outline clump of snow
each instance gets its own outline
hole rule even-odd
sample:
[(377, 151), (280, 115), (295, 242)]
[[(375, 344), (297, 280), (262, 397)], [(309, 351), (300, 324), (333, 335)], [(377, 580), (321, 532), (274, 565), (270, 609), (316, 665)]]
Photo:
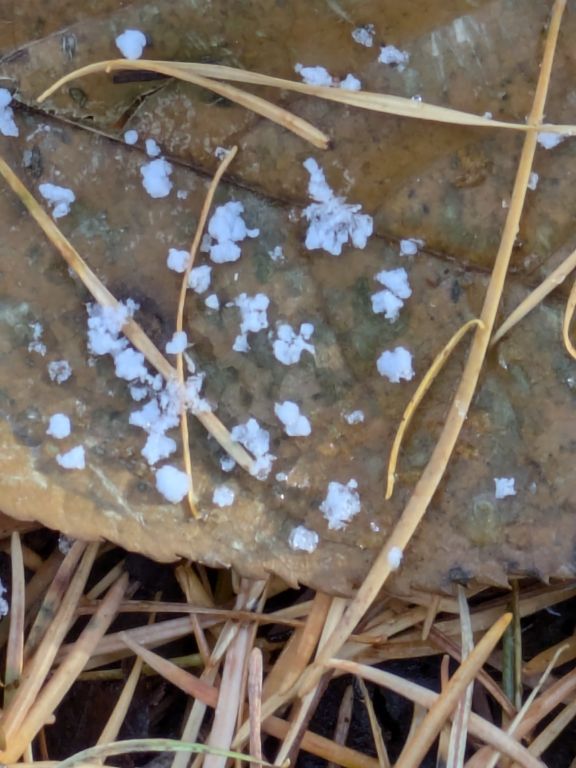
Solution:
[(145, 149), (148, 156), (152, 158), (157, 157), (161, 154), (161, 149), (157, 143), (153, 138), (148, 138), (145, 142)]
[(145, 358), (143, 354), (129, 346), (116, 354), (114, 358), (116, 376), (127, 381), (131, 381), (138, 380), (142, 381), (146, 379), (148, 372), (145, 363)]
[(216, 294), (212, 294), (205, 298), (205, 304), (209, 309), (216, 310), (220, 310), (220, 302), (218, 297)]
[(404, 256), (413, 256), (417, 254), (418, 248), (423, 246), (424, 244), (423, 240), (412, 238), (408, 238), (400, 240), (400, 254)]
[(363, 249), (373, 231), (373, 221), (371, 216), (360, 213), (362, 205), (356, 204), (352, 205), (345, 202), (344, 198), (336, 196), (327, 183), (323, 172), (312, 157), (304, 162), (304, 166), (310, 175), (308, 190), (310, 197), (315, 201), (302, 212), (309, 223), (305, 244), (308, 250), (322, 249), (333, 255), (340, 255), (343, 245), (350, 241), (354, 247)]
[(352, 37), (355, 42), (366, 47), (372, 47), (374, 42), (375, 28), (373, 24), (368, 24), (364, 26), (356, 28), (352, 31)]
[(285, 431), (288, 436), (301, 437), (311, 435), (311, 426), (308, 418), (301, 413), (298, 404), (292, 401), (285, 401), (282, 403), (276, 403), (274, 407), (275, 414), (285, 427)]
[(333, 78), (325, 68), (321, 66), (312, 66), (306, 67), (299, 63), (297, 63), (294, 68), (295, 72), (300, 75), (304, 83), (311, 85), (329, 87), (333, 85)]
[(12, 100), (12, 95), (6, 88), (0, 88), (0, 133), (7, 137), (17, 137), (19, 134), (19, 130), (14, 120), (14, 115), (12, 107), (9, 106)]
[(300, 64), (296, 64), (294, 68), (296, 72), (300, 75), (304, 83), (315, 86), (334, 87), (338, 87), (355, 91), (361, 89), (361, 83), (354, 75), (349, 74), (341, 81), (337, 78), (332, 77), (328, 71), (323, 66), (316, 66), (306, 67)]
[(207, 236), (203, 242), (203, 249), (209, 252), (211, 260), (215, 263), (224, 263), (237, 261), (240, 257), (241, 251), (237, 243), (244, 241), (247, 237), (254, 238), (259, 235), (259, 229), (248, 229), (242, 215), (244, 207), (240, 201), (230, 201), (217, 207), (209, 222)]
[(0, 580), (0, 616), (4, 616), (8, 615), (9, 611), (9, 605), (7, 601), (3, 596), (7, 591), (7, 590), (3, 583)]
[(188, 283), (190, 288), (199, 294), (203, 293), (208, 290), (211, 282), (212, 267), (208, 265), (203, 265), (192, 268), (189, 275), (189, 279)]
[(190, 255), (189, 251), (172, 248), (170, 248), (167, 259), (167, 264), (168, 268), (178, 273), (182, 273), (185, 271)]
[(528, 189), (532, 190), (530, 191), (535, 191), (537, 187), (539, 180), (539, 174), (535, 172), (531, 172), (529, 178), (528, 185)]
[(554, 148), (564, 141), (568, 136), (560, 133), (550, 132), (539, 132), (537, 139), (538, 143), (545, 149), (549, 150)]
[(356, 410), (351, 412), (344, 414), (344, 418), (346, 422), (350, 425), (354, 425), (356, 424), (363, 423), (365, 419), (365, 413), (361, 410)]
[(403, 558), (403, 552), (401, 548), (397, 547), (392, 547), (388, 553), (388, 564), (392, 570), (397, 570), (400, 566), (401, 562)]
[(399, 383), (401, 379), (409, 381), (414, 377), (414, 371), (412, 365), (412, 354), (402, 346), (398, 346), (394, 350), (388, 351), (384, 351), (377, 361), (377, 368), (380, 375), (383, 376), (393, 383)]
[(77, 446), (63, 454), (57, 454), (56, 459), (57, 463), (64, 469), (85, 469), (85, 451), (83, 446)]
[(188, 343), (187, 334), (183, 331), (176, 331), (173, 335), (171, 340), (165, 345), (165, 350), (167, 354), (178, 354), (183, 353), (186, 348)]
[(134, 382), (130, 389), (132, 396), (139, 401), (151, 397), (141, 409), (130, 414), (129, 423), (144, 429), (148, 436), (141, 452), (151, 466), (170, 455), (176, 450), (176, 442), (166, 435), (167, 431), (178, 426), (180, 422), (180, 414), (183, 406), (194, 412), (210, 410), (210, 405), (200, 395), (204, 374), (195, 372), (187, 378), (183, 390), (176, 381), (169, 381), (164, 385), (161, 375), (151, 375), (146, 368), (143, 355), (130, 346), (127, 339), (121, 335), (121, 329), (138, 307), (131, 299), (115, 308), (88, 305), (88, 345), (91, 352), (96, 355), (110, 354), (114, 360), (117, 375), (126, 380)]
[(271, 250), (267, 252), (272, 261), (276, 262), (280, 262), (284, 261), (284, 255), (282, 246), (278, 245)]
[(123, 33), (116, 37), (115, 42), (123, 57), (127, 59), (140, 59), (144, 48), (147, 44), (146, 36), (139, 30), (127, 29)]
[(379, 62), (396, 68), (401, 73), (406, 67), (410, 58), (410, 53), (403, 51), (392, 45), (388, 45), (381, 47), (378, 59)]
[(232, 505), (235, 499), (235, 490), (224, 484), (215, 488), (213, 493), (212, 502), (219, 507), (227, 507)]
[(327, 496), (320, 506), (320, 510), (328, 522), (329, 529), (338, 530), (345, 528), (347, 524), (355, 515), (359, 513), (361, 506), (359, 495), (357, 491), (357, 481), (351, 478), (346, 485), (338, 482), (330, 482), (328, 486)]
[(309, 323), (302, 323), (298, 335), (289, 324), (281, 324), (277, 326), (276, 333), (277, 337), (273, 344), (273, 348), (274, 354), (277, 360), (285, 365), (291, 365), (299, 362), (302, 352), (307, 351), (314, 356), (315, 350), (313, 345), (308, 343), (314, 331), (314, 326)]
[(173, 466), (169, 465), (165, 465), (156, 472), (156, 487), (160, 494), (170, 502), (175, 504), (181, 502), (190, 490), (190, 480), (187, 474)]
[(382, 271), (374, 277), (386, 288), (384, 290), (372, 295), (372, 305), (374, 313), (384, 313), (385, 317), (392, 322), (396, 321), (399, 315), (400, 310), (404, 304), (404, 299), (408, 298), (412, 292), (409, 285), (407, 271), (403, 268)]
[(228, 455), (220, 457), (220, 466), (222, 470), (227, 473), (231, 472), (236, 466), (236, 462), (233, 458)]
[(66, 215), (70, 212), (70, 207), (76, 198), (74, 192), (70, 189), (49, 183), (44, 183), (39, 185), (39, 192), (49, 204), (52, 208), (52, 215), (55, 220)]
[(37, 322), (32, 324), (31, 323), (32, 335), (33, 340), (28, 345), (28, 352), (35, 352), (45, 357), (47, 350), (46, 345), (41, 340), (44, 330), (41, 323)]
[(267, 478), (272, 468), (272, 463), (276, 457), (269, 453), (270, 436), (268, 431), (263, 429), (254, 418), (250, 418), (245, 424), (241, 424), (234, 427), (231, 432), (231, 436), (234, 441), (242, 444), (256, 459), (250, 473), (259, 479), (263, 480)]
[(137, 143), (138, 139), (138, 133), (135, 129), (131, 129), (124, 132), (123, 138), (125, 143), (129, 145), (133, 145)]
[(494, 478), (495, 488), (495, 499), (503, 499), (509, 496), (516, 496), (515, 483), (515, 478), (511, 477), (502, 477), (498, 478)]
[(265, 294), (259, 293), (253, 296), (249, 296), (245, 293), (241, 293), (234, 301), (233, 304), (240, 309), (241, 316), (240, 333), (236, 338), (233, 345), (233, 349), (238, 352), (247, 352), (250, 348), (248, 343), (247, 334), (250, 332), (255, 333), (268, 327), (267, 311), (269, 304), (269, 299)]
[(157, 158), (141, 166), (140, 171), (144, 188), (149, 195), (153, 198), (163, 198), (169, 195), (173, 185), (169, 177), (171, 176), (173, 170), (172, 165), (163, 158)]
[(49, 425), (47, 431), (48, 435), (57, 439), (63, 439), (69, 436), (71, 432), (71, 423), (69, 417), (62, 413), (57, 413), (50, 417)]
[(340, 83), (340, 88), (347, 90), (353, 91), (357, 91), (361, 90), (361, 84), (360, 80), (353, 75), (349, 73)]
[(60, 384), (68, 380), (72, 374), (71, 366), (67, 360), (51, 361), (47, 367), (49, 376), (52, 381), (58, 384)]
[(299, 525), (292, 529), (289, 538), (289, 544), (290, 548), (296, 551), (303, 551), (311, 553), (318, 547), (319, 537), (315, 531), (309, 529), (302, 525)]

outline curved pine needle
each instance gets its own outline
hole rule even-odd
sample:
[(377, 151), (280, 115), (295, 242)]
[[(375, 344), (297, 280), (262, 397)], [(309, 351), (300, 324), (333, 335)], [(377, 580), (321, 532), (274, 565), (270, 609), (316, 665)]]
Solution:
[(568, 298), (564, 315), (562, 332), (564, 344), (569, 354), (576, 360), (576, 350), (570, 338), (570, 328), (576, 307), (576, 280), (575, 280)]
[(419, 405), (453, 351), (460, 341), (471, 328), (477, 325), (483, 327), (482, 321), (476, 318), (467, 322), (455, 333), (435, 358), (408, 404), (404, 412), (394, 440), (390, 455), (387, 476), (387, 486), (385, 499), (389, 500), (393, 493), (395, 482), (395, 473), (400, 449), (405, 434)]
[[(301, 93), (360, 108), (399, 116), (452, 124), (479, 127), (500, 128), (525, 132), (535, 130), (562, 134), (567, 136), (576, 134), (576, 125), (555, 125), (499, 121), (454, 109), (418, 102), (408, 98), (385, 94), (312, 85), (222, 65), (171, 61), (114, 59), (95, 63), (78, 69), (62, 77), (38, 97), (40, 104), (63, 85), (77, 78), (96, 73), (124, 70), (141, 70), (155, 72), (199, 85), (222, 95), (280, 124), (321, 148), (327, 148), (327, 137), (308, 123), (264, 100), (230, 86), (219, 85), (215, 80), (229, 80), (245, 84), (266, 86)], [(281, 117), (277, 110), (284, 113)]]
[(493, 346), (507, 333), (542, 301), (548, 295), (565, 280), (565, 279), (576, 267), (576, 249), (570, 253), (570, 254), (558, 267), (545, 278), (541, 284), (528, 295), (508, 317), (496, 331), (491, 340), (490, 345)]
[(284, 127), (320, 149), (327, 149), (330, 137), (303, 119), (280, 107), (258, 96), (246, 92), (231, 85), (217, 82), (192, 71), (181, 70), (171, 62), (117, 59), (99, 62), (83, 67), (64, 76), (39, 96), (38, 100), (39, 104), (66, 83), (77, 78), (92, 74), (122, 70), (140, 70), (151, 71), (188, 82), (207, 89), (240, 105)]
[[(216, 190), (219, 182), (237, 153), (238, 148), (234, 146), (225, 156), (219, 166), (211, 182), (202, 208), (182, 280), (176, 318), (176, 332), (182, 332), (184, 308), (190, 272), (193, 266)], [(184, 401), (181, 406), (180, 420), (185, 471), (188, 476), (190, 488), (187, 497), (190, 510), (194, 517), (199, 517), (195, 501), (189, 439), (188, 420), (188, 410)], [(178, 380), (183, 392), (184, 383), (183, 352), (179, 352), (177, 356), (176, 365)]]

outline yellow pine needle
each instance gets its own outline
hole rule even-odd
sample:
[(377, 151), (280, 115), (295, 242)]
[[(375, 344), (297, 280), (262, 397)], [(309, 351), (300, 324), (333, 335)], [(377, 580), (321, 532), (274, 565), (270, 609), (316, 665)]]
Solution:
[(576, 280), (575, 280), (568, 298), (564, 316), (562, 334), (563, 332), (563, 339), (566, 349), (572, 358), (576, 359), (576, 350), (570, 338), (570, 327), (576, 307)]
[[(176, 332), (182, 332), (184, 308), (188, 287), (189, 275), (193, 266), (216, 190), (220, 181), (236, 154), (238, 149), (235, 145), (225, 156), (219, 166), (210, 184), (201, 212), (182, 280), (176, 318)], [(190, 487), (187, 497), (190, 510), (194, 517), (199, 517), (195, 502), (188, 425), (188, 412), (185, 401), (181, 407), (180, 419), (185, 471), (188, 476)], [(182, 391), (184, 391), (183, 353), (179, 352), (177, 356), (176, 367), (178, 379)]]
[[(221, 91), (225, 87), (214, 80), (228, 80), (245, 84), (272, 87), (304, 94), (360, 108), (399, 116), (465, 126), (509, 129), (527, 132), (534, 126), (531, 122), (515, 123), (494, 120), (457, 110), (414, 101), (408, 98), (385, 94), (313, 85), (226, 66), (198, 63), (149, 60), (137, 60), (115, 59), (93, 63), (68, 73), (43, 92), (37, 99), (41, 103), (66, 83), (83, 76), (104, 72), (135, 70), (151, 71), (206, 87), (276, 122), (301, 136), (320, 148), (326, 148), (327, 137), (309, 124), (302, 131), (300, 124), (284, 122), (286, 115), (281, 116), (275, 112), (278, 108), (261, 99), (258, 101), (268, 105), (268, 110), (260, 103), (250, 101), (259, 98), (235, 88), (232, 93)], [(576, 125), (555, 125), (541, 124), (538, 130), (569, 135), (576, 134)], [(300, 120), (287, 112), (292, 121)]]
[(38, 97), (40, 103), (69, 81), (86, 75), (104, 72), (134, 70), (152, 71), (192, 83), (205, 88), (277, 123), (320, 149), (327, 149), (329, 142), (328, 136), (301, 118), (266, 100), (227, 84), (216, 82), (201, 75), (202, 65), (198, 68), (198, 73), (181, 69), (172, 62), (119, 59), (99, 62), (81, 68), (63, 77)]
[(573, 250), (567, 258), (543, 280), (541, 284), (530, 293), (507, 318), (493, 335), (490, 345), (493, 346), (544, 299), (548, 295), (560, 285), (565, 279), (576, 267), (576, 250)]
[(452, 337), (441, 351), (435, 358), (408, 404), (404, 412), (393, 443), (389, 460), (387, 476), (387, 485), (385, 499), (389, 500), (393, 493), (395, 482), (395, 474), (399, 453), (404, 436), (418, 407), (429, 389), (453, 351), (460, 341), (473, 326), (484, 326), (480, 319), (472, 319), (463, 325)]
[[(99, 304), (116, 309), (120, 307), (119, 302), (100, 280), (8, 165), (0, 156), (0, 173), (11, 188), (70, 267)], [(177, 379), (177, 372), (150, 339), (136, 321), (129, 319), (121, 330), (137, 350), (143, 353), (146, 359), (166, 380)], [(233, 441), (228, 430), (213, 412), (198, 412), (195, 416), (228, 454), (244, 469), (249, 473), (253, 464), (252, 457), (241, 445)]]

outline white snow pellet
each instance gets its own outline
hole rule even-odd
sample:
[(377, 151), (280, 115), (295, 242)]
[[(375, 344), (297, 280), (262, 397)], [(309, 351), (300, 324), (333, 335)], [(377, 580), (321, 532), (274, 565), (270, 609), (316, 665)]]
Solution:
[(539, 132), (537, 139), (539, 145), (548, 150), (553, 149), (565, 140), (567, 136), (560, 133), (550, 132)]
[(385, 318), (395, 323), (399, 316), (400, 310), (403, 306), (404, 302), (387, 289), (385, 289), (371, 296), (372, 306), (373, 312), (377, 314), (384, 314)]
[(199, 265), (201, 266), (194, 267), (190, 270), (189, 279), (189, 287), (195, 292), (199, 294), (203, 293), (210, 288), (212, 268), (208, 265)]
[(145, 149), (148, 156), (152, 158), (157, 157), (161, 154), (161, 149), (157, 143), (153, 138), (148, 138), (145, 142)]
[(169, 177), (173, 170), (172, 165), (163, 158), (157, 158), (148, 163), (141, 166), (140, 171), (144, 188), (149, 195), (153, 198), (163, 198), (169, 195), (173, 185)]
[(365, 419), (365, 413), (361, 410), (356, 410), (351, 412), (344, 414), (344, 418), (346, 422), (350, 425), (354, 425), (356, 424), (363, 423)]
[(343, 89), (353, 91), (357, 91), (361, 90), (361, 84), (360, 80), (353, 75), (349, 74), (340, 82), (339, 87)]
[(404, 70), (409, 62), (410, 56), (409, 52), (402, 51), (393, 45), (381, 46), (378, 62), (394, 67), (400, 72)]
[(311, 554), (317, 548), (319, 540), (319, 535), (314, 531), (309, 529), (302, 525), (299, 525), (292, 529), (289, 538), (289, 544), (290, 548), (296, 551), (303, 551)]
[(241, 293), (234, 301), (234, 305), (240, 309), (241, 316), (240, 333), (236, 338), (233, 345), (234, 350), (240, 352), (247, 352), (250, 348), (248, 343), (247, 336), (248, 332), (255, 333), (268, 327), (267, 311), (269, 304), (269, 299), (265, 294), (259, 293), (253, 296), (249, 296), (245, 293)]
[(51, 361), (47, 367), (49, 376), (52, 381), (58, 384), (60, 384), (68, 380), (72, 374), (72, 370), (70, 365), (67, 360)]
[(63, 454), (57, 454), (56, 459), (57, 463), (64, 469), (85, 469), (85, 451), (83, 446), (77, 446)]
[(344, 245), (349, 242), (356, 248), (363, 249), (373, 231), (373, 220), (371, 216), (360, 213), (362, 205), (356, 204), (352, 205), (345, 202), (344, 198), (336, 196), (327, 183), (323, 172), (314, 158), (309, 158), (303, 163), (310, 176), (308, 191), (310, 197), (315, 201), (304, 210), (302, 215), (309, 223), (304, 246), (309, 250), (321, 249), (333, 255), (339, 256)]
[(372, 47), (375, 33), (375, 28), (373, 24), (368, 24), (364, 26), (356, 28), (352, 31), (352, 37), (355, 42), (366, 47)]
[(377, 369), (381, 376), (386, 378), (393, 383), (399, 383), (401, 379), (409, 381), (414, 377), (414, 371), (412, 365), (412, 355), (408, 350), (400, 346), (390, 351), (384, 351), (377, 361)]
[(311, 426), (309, 420), (301, 413), (298, 404), (289, 400), (282, 403), (276, 403), (274, 407), (275, 414), (282, 423), (288, 436), (298, 437), (309, 436), (311, 433)]
[(224, 484), (215, 488), (213, 493), (212, 502), (219, 507), (227, 507), (232, 505), (235, 499), (235, 490)]
[(138, 139), (138, 133), (135, 129), (131, 129), (124, 132), (123, 138), (125, 143), (129, 145), (133, 145), (137, 143)]
[[(190, 255), (189, 251), (172, 248), (170, 248), (167, 259), (167, 264), (168, 268), (178, 273), (182, 273), (185, 271)], [(192, 273), (195, 270), (191, 270)]]
[(144, 48), (147, 44), (146, 36), (139, 30), (128, 29), (116, 37), (115, 42), (123, 57), (127, 59), (140, 59)]
[(357, 490), (357, 480), (351, 479), (346, 485), (338, 482), (330, 482), (328, 486), (327, 496), (320, 506), (320, 510), (328, 522), (329, 529), (338, 530), (345, 528), (348, 522), (360, 511), (361, 507), (360, 499)]
[(156, 487), (160, 494), (170, 502), (175, 504), (181, 502), (190, 490), (190, 481), (188, 475), (175, 467), (170, 465), (165, 465), (156, 472)]
[(307, 67), (297, 63), (294, 68), (295, 72), (300, 75), (304, 83), (317, 86), (332, 86), (334, 81), (332, 77), (324, 67), (320, 66), (311, 66)]
[(242, 444), (256, 459), (250, 473), (262, 480), (267, 478), (276, 457), (269, 453), (269, 447), (270, 437), (269, 432), (263, 429), (254, 418), (250, 418), (245, 424), (238, 425), (233, 428), (231, 432), (231, 436), (233, 440)]
[(69, 436), (71, 432), (71, 423), (69, 417), (62, 413), (57, 413), (50, 417), (49, 425), (46, 433), (50, 436), (56, 439), (63, 439)]
[(299, 362), (302, 352), (307, 351), (314, 356), (315, 350), (313, 345), (308, 342), (311, 337), (315, 327), (309, 323), (305, 323), (300, 326), (300, 330), (297, 335), (289, 324), (279, 324), (276, 331), (277, 337), (273, 344), (273, 351), (277, 360), (285, 365), (291, 365)]
[(216, 294), (212, 294), (205, 298), (205, 304), (208, 308), (216, 311), (220, 309), (220, 300)]
[(136, 379), (144, 380), (147, 375), (147, 370), (145, 366), (145, 358), (143, 354), (131, 347), (127, 348), (117, 353), (114, 359), (116, 376), (127, 381), (132, 381)]
[(397, 570), (400, 566), (403, 556), (403, 552), (401, 548), (397, 547), (392, 547), (388, 553), (388, 564), (392, 570)]
[(6, 88), (0, 88), (0, 134), (1, 134), (7, 137), (17, 137), (19, 134), (19, 130), (14, 120), (14, 113), (12, 107), (9, 106), (12, 100), (12, 95)]
[(412, 293), (408, 280), (408, 275), (405, 269), (401, 267), (393, 270), (384, 270), (375, 275), (375, 279), (395, 294), (399, 299), (406, 299), (410, 297)]
[(178, 354), (182, 353), (186, 349), (188, 342), (187, 338), (187, 334), (183, 331), (176, 331), (173, 335), (171, 340), (166, 344), (165, 350), (167, 354)]
[(47, 201), (52, 208), (52, 215), (55, 220), (66, 215), (70, 212), (70, 207), (76, 198), (74, 192), (70, 189), (49, 183), (44, 183), (39, 185), (38, 189), (43, 198)]
[(417, 239), (413, 238), (407, 238), (400, 241), (400, 251), (401, 255), (406, 256), (413, 256), (417, 254), (419, 248), (424, 244), (422, 240)]
[(494, 478), (495, 488), (495, 499), (503, 499), (507, 497), (516, 495), (515, 484), (515, 478), (511, 477), (502, 477), (498, 478)]

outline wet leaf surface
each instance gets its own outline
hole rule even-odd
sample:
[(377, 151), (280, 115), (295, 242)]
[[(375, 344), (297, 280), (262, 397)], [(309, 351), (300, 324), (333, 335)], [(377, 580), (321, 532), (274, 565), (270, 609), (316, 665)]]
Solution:
[[(144, 433), (129, 424), (129, 412), (137, 408), (108, 358), (89, 362), (86, 341), (86, 293), (6, 188), (0, 196), (0, 219), (3, 223), (0, 394), (1, 495), (3, 511), (18, 518), (36, 519), (76, 537), (104, 537), (161, 560), (181, 556), (234, 566), (249, 576), (271, 572), (330, 591), (348, 592), (357, 586), (400, 512), (435, 443), (462, 367), (464, 348), (456, 354), (420, 409), (401, 457), (394, 499), (384, 502), (386, 459), (403, 410), (435, 354), (463, 323), (479, 314), (512, 185), (522, 137), (493, 130), (465, 129), (393, 118), (270, 90), (266, 95), (330, 133), (333, 147), (317, 153), (282, 129), (201, 90), (175, 81), (117, 83), (105, 75), (82, 80), (39, 110), (34, 97), (60, 75), (86, 63), (116, 56), (113, 37), (128, 26), (143, 29), (150, 39), (150, 57), (214, 61), (294, 79), (294, 64), (323, 65), (336, 77), (354, 73), (366, 89), (422, 97), (429, 102), (521, 122), (531, 103), (548, 6), (507, 1), (476, 3), (410, 3), (403, 14), (376, 2), (251, 4), (248, 12), (224, 2), (193, 9), (186, 3), (140, 5), (79, 24), (22, 47), (1, 62), (0, 74), (17, 86), (19, 139), (2, 139), (1, 153), (34, 192), (47, 180), (74, 189), (77, 199), (60, 227), (116, 297), (139, 302), (138, 320), (160, 349), (172, 337), (180, 278), (166, 268), (167, 249), (189, 247), (219, 145), (241, 147), (217, 202), (242, 201), (248, 226), (260, 228), (260, 237), (244, 242), (239, 262), (213, 266), (211, 291), (219, 295), (221, 310), (207, 309), (203, 296), (189, 295), (185, 323), (195, 362), (206, 374), (206, 394), (229, 429), (253, 416), (270, 434), (275, 463), (269, 481), (259, 482), (237, 468), (229, 475), (220, 469), (221, 449), (193, 419), (191, 450), (202, 521), (191, 520), (184, 506), (163, 504), (141, 451)], [(487, 360), (476, 399), (449, 470), (395, 580), (396, 587), (448, 588), (452, 579), (503, 584), (509, 575), (570, 576), (574, 574), (574, 395), (575, 367), (561, 347), (562, 288), (503, 340)], [(572, 156), (576, 145), (568, 141), (552, 152), (537, 153), (538, 188), (529, 197), (502, 314), (512, 310), (573, 237)], [(308, 176), (301, 162), (315, 156), (333, 189), (374, 216), (376, 233), (363, 251), (346, 246), (340, 258), (304, 248)], [(142, 140), (153, 136), (174, 165), (172, 194), (153, 201), (141, 187)], [(344, 483), (356, 479), (362, 510), (343, 530), (330, 530), (320, 509), (330, 482)], [(395, 323), (372, 311), (371, 296), (381, 289), (376, 273), (405, 267), (412, 291)], [(305, 351), (297, 365), (285, 366), (275, 358), (270, 335), (280, 323), (313, 323), (314, 357)], [(268, 295), (268, 329), (249, 334), (250, 353), (233, 351), (241, 314), (230, 302), (243, 293)], [(557, 60), (548, 118), (571, 123), (570, 98), (561, 100), (571, 66), (570, 33), (575, 14), (568, 14)], [(394, 385), (377, 374), (378, 355), (401, 344), (412, 352), (416, 379)], [(275, 402), (296, 401), (313, 426), (310, 437), (287, 437), (274, 411)], [(411, 53), (410, 64), (402, 73), (377, 62), (378, 45), (390, 42)], [(80, 442), (86, 447), (87, 469), (68, 473), (56, 464), (56, 454)], [(56, 411), (70, 414), (74, 433), (63, 446), (45, 434), (49, 418)], [(300, 523), (319, 534), (319, 545), (312, 555), (290, 549), (290, 532)], [(367, 22), (376, 25), (375, 47), (365, 48), (352, 41), (351, 30)], [(47, 363), (67, 359), (74, 375), (60, 386), (49, 379)], [(223, 482), (236, 491), (235, 505), (220, 509), (212, 503), (213, 488)], [(495, 477), (515, 477), (516, 496), (495, 499)], [(426, 245), (414, 256), (400, 255), (400, 237), (422, 238)], [(45, 358), (29, 349), (37, 321), (44, 327)], [(130, 148), (121, 140), (127, 127), (138, 130), (141, 144)], [(365, 422), (349, 425), (344, 415), (361, 408)], [(276, 262), (269, 254), (281, 245), (285, 259)]]

